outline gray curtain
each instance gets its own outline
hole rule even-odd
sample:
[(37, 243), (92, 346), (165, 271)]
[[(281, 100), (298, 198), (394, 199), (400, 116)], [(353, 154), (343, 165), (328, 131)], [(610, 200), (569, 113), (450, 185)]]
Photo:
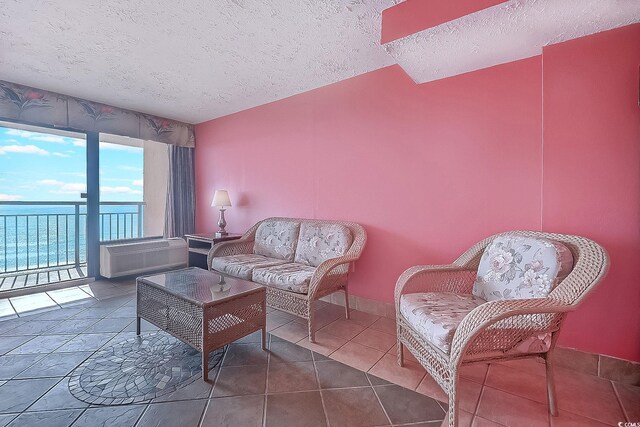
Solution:
[(169, 145), (169, 175), (167, 193), (167, 201), (165, 221), (165, 237), (182, 237), (186, 234), (195, 233), (195, 182), (194, 159), (194, 148), (180, 147), (181, 146)]

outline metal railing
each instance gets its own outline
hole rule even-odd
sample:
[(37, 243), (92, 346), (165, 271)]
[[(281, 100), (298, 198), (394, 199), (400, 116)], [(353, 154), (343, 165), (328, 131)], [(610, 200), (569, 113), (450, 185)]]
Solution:
[[(25, 271), (50, 267), (77, 266), (86, 262), (86, 202), (54, 202), (0, 201), (0, 274), (4, 273)], [(144, 202), (100, 202), (100, 240), (105, 241), (131, 239), (144, 237)]]

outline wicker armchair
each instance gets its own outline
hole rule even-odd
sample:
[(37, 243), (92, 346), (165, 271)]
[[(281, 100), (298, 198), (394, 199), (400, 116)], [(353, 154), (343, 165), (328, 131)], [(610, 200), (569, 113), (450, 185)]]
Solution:
[[(551, 415), (558, 416), (553, 379), (552, 354), (564, 319), (567, 313), (576, 309), (585, 297), (606, 274), (609, 264), (608, 254), (600, 245), (584, 237), (539, 232), (515, 231), (492, 236), (478, 243), (449, 265), (416, 266), (408, 269), (398, 279), (395, 290), (398, 348), (398, 364), (402, 367), (404, 346), (408, 349), (449, 396), (449, 426), (458, 426), (458, 399), (457, 388), (460, 367), (468, 364), (536, 357), (544, 358), (546, 365), (548, 401)], [(471, 294), (480, 260), (484, 251), (497, 236), (514, 236), (545, 238), (562, 243), (570, 250), (573, 257), (573, 269), (545, 298), (495, 300), (482, 303), (467, 314), (459, 324), (454, 332), (448, 353), (443, 352), (421, 334), (416, 329), (400, 312), (400, 302), (403, 295), (420, 292), (446, 292), (458, 294)], [(536, 335), (551, 334), (550, 345), (541, 352), (528, 352), (515, 354), (508, 351), (524, 339)]]
[(307, 293), (298, 293), (267, 286), (266, 291), (267, 305), (308, 320), (309, 340), (315, 343), (314, 312), (314, 303), (321, 298), (338, 291), (343, 291), (345, 295), (345, 313), (347, 320), (349, 316), (348, 277), (350, 264), (359, 259), (366, 243), (367, 236), (363, 227), (357, 223), (341, 221), (287, 218), (272, 217), (259, 222), (249, 229), (240, 239), (221, 243), (214, 245), (209, 253), (207, 264), (210, 270), (212, 269), (212, 260), (216, 257), (245, 254), (249, 254), (253, 252), (256, 233), (260, 224), (266, 221), (293, 221), (301, 223), (322, 224), (338, 224), (346, 227), (350, 230), (352, 237), (351, 245), (344, 255), (326, 260), (318, 265), (310, 280)]

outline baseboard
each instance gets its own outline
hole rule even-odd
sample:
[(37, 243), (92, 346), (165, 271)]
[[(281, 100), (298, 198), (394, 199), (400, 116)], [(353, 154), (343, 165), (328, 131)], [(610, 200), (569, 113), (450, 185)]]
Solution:
[[(609, 380), (636, 386), (640, 386), (640, 362), (631, 361), (606, 355), (585, 352), (577, 349), (564, 347), (557, 347), (553, 355), (553, 359), (556, 365), (563, 368), (595, 376)], [(391, 303), (386, 303), (362, 297), (350, 295), (349, 300), (350, 308), (388, 318), (395, 319), (395, 306)], [(326, 302), (342, 306), (346, 305), (344, 292), (337, 292), (320, 299)]]

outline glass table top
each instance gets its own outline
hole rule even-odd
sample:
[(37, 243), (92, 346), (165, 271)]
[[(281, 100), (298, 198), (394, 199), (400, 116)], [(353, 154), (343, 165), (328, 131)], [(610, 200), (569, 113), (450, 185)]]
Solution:
[(211, 272), (195, 267), (185, 269), (170, 271), (169, 272), (147, 276), (137, 278), (137, 281), (145, 283), (149, 285), (164, 289), (168, 292), (175, 295), (203, 305), (224, 301), (263, 288), (262, 286), (251, 282)]

